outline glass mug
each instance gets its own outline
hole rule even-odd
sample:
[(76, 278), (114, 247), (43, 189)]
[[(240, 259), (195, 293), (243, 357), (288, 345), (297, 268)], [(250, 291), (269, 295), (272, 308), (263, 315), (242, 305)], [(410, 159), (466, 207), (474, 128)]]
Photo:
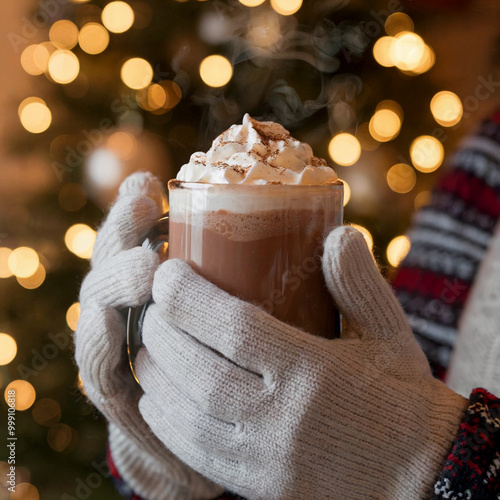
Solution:
[[(225, 291), (260, 307), (280, 320), (314, 335), (332, 338), (340, 336), (341, 322), (340, 315), (326, 286), (322, 272), (321, 259), (324, 238), (333, 228), (343, 224), (343, 185), (341, 181), (326, 185), (287, 185), (275, 184), (255, 185), (198, 183), (172, 180), (168, 182), (170, 208), (168, 213), (161, 217), (145, 238), (143, 245), (158, 251), (162, 260), (178, 258), (189, 263), (194, 270)], [(142, 323), (148, 304), (129, 310), (127, 334), (129, 361), (134, 374), (133, 364), (137, 353), (142, 346), (141, 337)]]

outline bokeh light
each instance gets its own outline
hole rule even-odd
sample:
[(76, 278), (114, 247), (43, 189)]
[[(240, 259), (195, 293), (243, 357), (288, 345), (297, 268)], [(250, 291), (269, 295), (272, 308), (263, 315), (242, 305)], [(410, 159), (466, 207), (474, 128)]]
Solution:
[(386, 142), (392, 140), (399, 134), (401, 127), (401, 120), (397, 113), (390, 109), (378, 109), (369, 122), (369, 131), (373, 138), (380, 142)]
[(107, 29), (113, 33), (122, 33), (131, 28), (134, 22), (134, 12), (131, 6), (125, 2), (121, 1), (113, 1), (105, 6), (102, 12), (102, 22)]
[(417, 138), (413, 141), (410, 147), (410, 154), (413, 165), (418, 170), (425, 173), (429, 173), (435, 171), (442, 163), (444, 159), (444, 148), (440, 141), (432, 136), (425, 135)]
[(411, 33), (414, 29), (414, 23), (410, 16), (402, 12), (395, 12), (389, 16), (386, 20), (385, 25), (385, 30), (387, 34), (394, 37), (401, 32), (406, 31)]
[(343, 206), (345, 207), (348, 203), (350, 201), (351, 195), (351, 189), (348, 183), (343, 179), (338, 179), (342, 181), (343, 185), (343, 189), (344, 193), (343, 198)]
[(286, 16), (291, 15), (297, 12), (302, 6), (303, 0), (271, 0), (271, 6), (276, 13)]
[(373, 49), (373, 53), (374, 57), (378, 64), (384, 67), (392, 67), (395, 65), (391, 56), (392, 46), (395, 40), (393, 37), (385, 36), (378, 39), (375, 43)]
[(448, 127), (456, 125), (462, 119), (463, 111), (463, 106), (461, 100), (455, 93), (448, 91), (440, 91), (432, 99), (430, 105), (431, 111), (436, 122), (443, 126)]
[(387, 247), (386, 253), (387, 259), (390, 265), (394, 267), (398, 267), (401, 262), (406, 256), (410, 249), (411, 244), (409, 238), (403, 235), (400, 235), (391, 240)]
[(182, 97), (182, 93), (181, 89), (178, 84), (172, 81), (166, 80), (159, 83), (165, 91), (166, 95), (166, 99), (165, 103), (163, 107), (166, 109), (171, 109), (175, 107), (180, 101)]
[(387, 173), (386, 177), (387, 183), (391, 190), (397, 193), (404, 194), (410, 192), (416, 184), (416, 174), (414, 169), (408, 165), (403, 163), (399, 163), (391, 167)]
[(147, 95), (148, 105), (153, 109), (158, 109), (162, 108), (165, 104), (167, 100), (167, 96), (165, 90), (161, 85), (157, 84), (153, 84), (148, 88)]
[(48, 129), (52, 121), (52, 115), (50, 110), (42, 99), (34, 97), (30, 97), (22, 101), (23, 102), (19, 105), (18, 112), (21, 123), (28, 132), (37, 134), (43, 132)]
[(239, 0), (240, 3), (245, 6), (250, 7), (255, 7), (262, 4), (266, 0)]
[(22, 277), (16, 276), (17, 281), (23, 288), (28, 289), (35, 289), (41, 286), (45, 280), (46, 276), (46, 272), (45, 268), (42, 263), (39, 263), (38, 267), (34, 274), (28, 277)]
[(61, 408), (58, 402), (50, 398), (42, 398), (35, 403), (32, 409), (32, 415), (34, 420), (37, 424), (47, 426), (49, 427), (54, 425), (59, 422), (62, 413)]
[(81, 28), (78, 40), (82, 50), (87, 53), (93, 55), (103, 52), (107, 47), (110, 40), (109, 33), (103, 25), (93, 22), (89, 22)]
[(78, 29), (76, 25), (72, 22), (68, 20), (59, 20), (54, 23), (51, 27), (49, 31), (49, 38), (53, 45), (60, 49), (64, 49), (68, 50), (73, 48), (78, 42)]
[(0, 333), (0, 365), (3, 366), (9, 364), (15, 357), (17, 353), (17, 343), (13, 337), (5, 333)]
[(74, 254), (83, 259), (89, 259), (91, 258), (96, 236), (96, 232), (86, 224), (75, 224), (69, 228), (66, 232), (64, 239), (67, 248)]
[(391, 45), (390, 50), (390, 57), (395, 66), (402, 70), (410, 71), (417, 68), (425, 56), (425, 43), (421, 37), (417, 34), (405, 31), (398, 34)]
[(72, 429), (69, 425), (62, 423), (57, 423), (50, 428), (47, 435), (47, 441), (49, 445), (54, 451), (61, 452), (68, 448), (72, 441), (73, 437), (73, 433)]
[(0, 247), (0, 278), (8, 278), (12, 276), (13, 276), (13, 274), (9, 267), (8, 262), (9, 257), (12, 252), (13, 251), (9, 248), (5, 247)]
[(430, 203), (431, 199), (431, 191), (425, 190), (420, 192), (416, 195), (414, 202), (414, 206), (415, 210), (418, 210), (425, 206), (426, 206)]
[(22, 52), (21, 59), (21, 64), (23, 68), (28, 74), (36, 76), (42, 74), (47, 70), (50, 57), (50, 52), (42, 45), (35, 44), (29, 46)]
[(429, 45), (425, 45), (424, 54), (422, 59), (418, 65), (414, 69), (408, 73), (412, 75), (418, 75), (426, 72), (430, 70), (435, 64), (436, 58), (434, 51)]
[(40, 498), (39, 493), (36, 487), (29, 483), (24, 483), (17, 484), (14, 492), (10, 493), (9, 500), (39, 500)]
[(151, 83), (153, 76), (153, 69), (149, 62), (141, 58), (131, 58), (124, 63), (121, 69), (121, 79), (128, 87), (136, 90), (145, 88)]
[(352, 165), (357, 162), (361, 154), (361, 146), (357, 138), (351, 134), (347, 133), (340, 133), (333, 137), (329, 144), (329, 154), (333, 161), (342, 166), (347, 166)]
[(72, 52), (68, 50), (56, 50), (50, 57), (48, 65), (48, 70), (51, 77), (56, 83), (67, 84), (76, 79), (79, 73), (80, 67), (79, 61), (76, 55)]
[(373, 250), (373, 246), (374, 242), (373, 237), (370, 231), (366, 228), (365, 227), (358, 224), (351, 223), (350, 226), (361, 232), (365, 240), (370, 251), (371, 253)]
[(79, 302), (76, 302), (71, 305), (68, 309), (66, 313), (66, 320), (67, 324), (71, 330), (76, 331), (79, 317), (80, 315), (80, 306)]
[(212, 55), (207, 57), (201, 62), (199, 70), (200, 71), (200, 75), (204, 83), (212, 87), (220, 87), (226, 85), (231, 80), (233, 73), (233, 69), (229, 60), (220, 55)]
[(35, 401), (36, 397), (36, 392), (33, 386), (28, 382), (24, 380), (19, 379), (13, 381), (7, 385), (4, 394), (4, 396), (6, 403), (9, 396), (9, 391), (14, 390), (15, 392), (15, 401), (14, 406), (17, 411), (23, 411), (28, 409), (32, 406)]
[(40, 263), (38, 255), (34, 249), (27, 247), (18, 247), (9, 254), (8, 261), (8, 266), (12, 274), (20, 278), (27, 278), (33, 275), (37, 270)]

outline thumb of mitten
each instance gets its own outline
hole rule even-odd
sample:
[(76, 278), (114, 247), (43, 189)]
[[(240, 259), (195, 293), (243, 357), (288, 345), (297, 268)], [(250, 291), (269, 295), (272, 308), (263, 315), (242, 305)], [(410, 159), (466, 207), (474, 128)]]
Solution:
[(403, 311), (389, 285), (380, 274), (361, 233), (350, 226), (341, 226), (333, 230), (326, 239), (322, 264), (326, 283), (336, 303), (350, 325), (362, 339), (395, 341), (394, 335), (399, 335), (412, 339), (412, 334)]

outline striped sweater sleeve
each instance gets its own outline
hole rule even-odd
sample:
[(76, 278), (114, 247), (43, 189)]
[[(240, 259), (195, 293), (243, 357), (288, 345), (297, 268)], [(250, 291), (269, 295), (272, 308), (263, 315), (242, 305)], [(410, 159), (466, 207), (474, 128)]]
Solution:
[(449, 168), (434, 189), (430, 204), (415, 214), (408, 236), (411, 241), (411, 249), (394, 277), (393, 286), (418, 341), (430, 361), (436, 376), (444, 378), (455, 342), (458, 322), (481, 261), (491, 240), (496, 223), (500, 216), (500, 111), (482, 123), (476, 135), (468, 137), (449, 160)]

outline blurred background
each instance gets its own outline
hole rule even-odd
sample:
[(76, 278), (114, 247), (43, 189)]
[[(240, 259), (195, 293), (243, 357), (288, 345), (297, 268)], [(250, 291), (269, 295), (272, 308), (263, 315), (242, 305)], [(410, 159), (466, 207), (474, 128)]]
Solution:
[(356, 224), (365, 234), (382, 269), (389, 277), (409, 247), (404, 234), (413, 212), (426, 203), (431, 189), (456, 144), (500, 103), (499, 39), (500, 9), (497, 0), (388, 0), (367, 2), (359, 0), (104, 0), (20, 0), (3, 3), (0, 21), (3, 44), (0, 53), (0, 330), (1, 435), (7, 439), (7, 405), (3, 396), (10, 387), (17, 389), (16, 436), (17, 493), (7, 491), (5, 443), (0, 458), (0, 499), (119, 499), (101, 466), (105, 456), (106, 431), (104, 421), (86, 401), (72, 357), (72, 334), (79, 318), (78, 289), (87, 269), (97, 228), (121, 181), (134, 170), (151, 170), (166, 183), (194, 151), (206, 150), (215, 136), (249, 112), (254, 118), (278, 121), (332, 164), (346, 184), (345, 221)]

